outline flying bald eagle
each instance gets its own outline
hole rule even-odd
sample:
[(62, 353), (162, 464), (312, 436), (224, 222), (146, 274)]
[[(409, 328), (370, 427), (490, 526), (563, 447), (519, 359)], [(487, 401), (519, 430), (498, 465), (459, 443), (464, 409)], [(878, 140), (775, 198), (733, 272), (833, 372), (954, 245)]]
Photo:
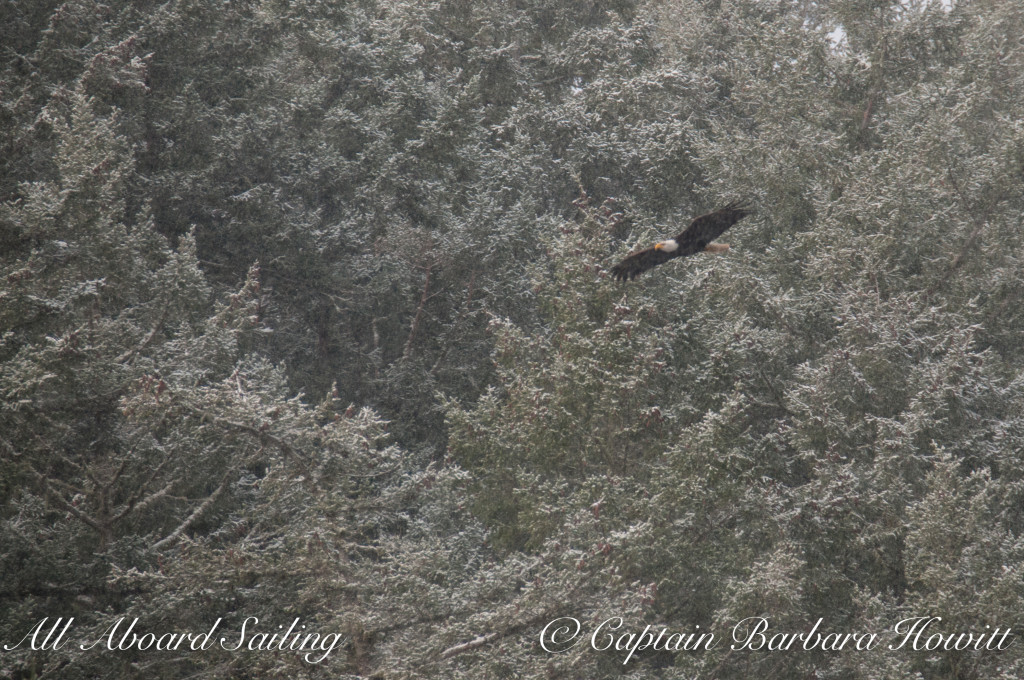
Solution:
[(721, 209), (695, 218), (684, 231), (673, 239), (664, 240), (647, 249), (630, 255), (610, 270), (614, 279), (623, 281), (632, 280), (645, 271), (675, 258), (691, 255), (700, 252), (720, 253), (729, 249), (728, 244), (716, 244), (711, 242), (744, 217), (754, 212), (738, 201), (733, 201)]

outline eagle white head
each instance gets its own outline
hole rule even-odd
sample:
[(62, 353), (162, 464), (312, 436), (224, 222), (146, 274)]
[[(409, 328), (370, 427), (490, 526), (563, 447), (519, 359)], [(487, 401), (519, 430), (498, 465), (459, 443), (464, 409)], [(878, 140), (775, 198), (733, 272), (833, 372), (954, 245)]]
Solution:
[(656, 244), (654, 247), (655, 250), (663, 251), (667, 253), (671, 253), (677, 250), (679, 246), (675, 239), (667, 239), (669, 240), (662, 241)]

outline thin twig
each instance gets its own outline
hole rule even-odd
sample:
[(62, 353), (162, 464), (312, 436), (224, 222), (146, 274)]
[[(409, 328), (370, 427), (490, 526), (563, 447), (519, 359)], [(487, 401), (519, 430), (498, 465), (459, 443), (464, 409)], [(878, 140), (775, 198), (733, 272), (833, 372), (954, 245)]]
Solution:
[(411, 355), (414, 340), (419, 328), (425, 306), (429, 298), (429, 289), (433, 265), (433, 260), (426, 265), (425, 280), (421, 297), (414, 316), (410, 326), (410, 330), (403, 353), (403, 358), (408, 359)]

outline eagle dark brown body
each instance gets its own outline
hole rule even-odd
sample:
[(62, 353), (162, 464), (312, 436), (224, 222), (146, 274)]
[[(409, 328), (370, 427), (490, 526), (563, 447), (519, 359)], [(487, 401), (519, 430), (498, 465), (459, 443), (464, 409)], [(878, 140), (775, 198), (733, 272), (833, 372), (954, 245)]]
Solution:
[(695, 218), (684, 231), (673, 239), (660, 242), (648, 249), (631, 254), (610, 270), (614, 279), (623, 281), (632, 280), (645, 271), (675, 258), (682, 257), (705, 251), (710, 252), (722, 252), (728, 249), (728, 245), (711, 243), (715, 239), (741, 219), (753, 212), (737, 200), (720, 209)]

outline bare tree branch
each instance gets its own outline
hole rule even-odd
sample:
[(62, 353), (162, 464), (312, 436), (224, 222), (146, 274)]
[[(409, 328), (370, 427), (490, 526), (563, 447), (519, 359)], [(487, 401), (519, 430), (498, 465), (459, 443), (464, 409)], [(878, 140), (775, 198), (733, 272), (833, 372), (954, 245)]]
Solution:
[(442, 659), (447, 659), (483, 646), (507, 634), (500, 632), (493, 633), (479, 636), (470, 641), (451, 647), (443, 651), (440, 655)]
[(225, 475), (217, 489), (202, 503), (195, 509), (191, 515), (166, 537), (152, 544), (151, 548), (158, 550), (173, 544), (181, 535), (185, 531), (195, 523), (202, 515), (223, 493), (226, 489), (230, 480), (233, 470), (229, 470)]
[(128, 361), (151, 344), (163, 326), (169, 314), (170, 306), (163, 303), (163, 309), (161, 314), (152, 329), (147, 335), (138, 345), (119, 356), (115, 361), (118, 363), (124, 363)]

